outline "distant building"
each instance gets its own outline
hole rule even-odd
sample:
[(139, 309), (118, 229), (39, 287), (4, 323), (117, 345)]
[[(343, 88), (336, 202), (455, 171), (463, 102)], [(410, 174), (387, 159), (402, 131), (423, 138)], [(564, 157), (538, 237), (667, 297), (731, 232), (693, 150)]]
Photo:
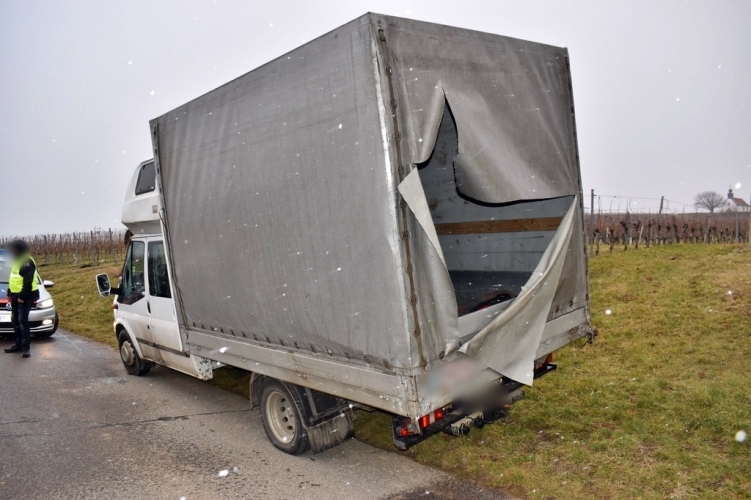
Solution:
[(728, 193), (728, 197), (723, 207), (723, 211), (730, 212), (751, 212), (751, 206), (743, 199), (734, 197), (733, 189), (729, 189)]

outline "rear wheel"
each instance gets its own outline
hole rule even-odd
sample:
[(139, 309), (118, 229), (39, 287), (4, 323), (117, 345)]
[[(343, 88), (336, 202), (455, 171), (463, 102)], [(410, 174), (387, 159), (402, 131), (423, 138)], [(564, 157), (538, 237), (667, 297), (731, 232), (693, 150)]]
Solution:
[(274, 446), (280, 450), (293, 455), (300, 455), (309, 449), (309, 441), (306, 430), (303, 426), (299, 411), (286, 387), (279, 381), (267, 377), (262, 388), (260, 409), (264, 428), (268, 437)]
[(152, 368), (152, 363), (144, 360), (140, 357), (128, 334), (125, 330), (121, 330), (118, 336), (118, 341), (120, 348), (120, 357), (127, 371), (130, 375), (139, 376), (145, 375)]

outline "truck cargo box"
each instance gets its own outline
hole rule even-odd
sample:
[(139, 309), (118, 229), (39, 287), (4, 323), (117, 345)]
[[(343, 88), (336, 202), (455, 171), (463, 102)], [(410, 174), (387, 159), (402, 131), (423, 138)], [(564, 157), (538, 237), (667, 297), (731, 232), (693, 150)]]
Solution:
[(495, 35), (369, 13), (150, 122), (181, 335), (191, 352), (270, 376), (406, 416), (419, 417), (474, 388), (505, 378), (531, 385), (535, 360), (589, 332), (587, 269), (572, 89), (567, 49)]

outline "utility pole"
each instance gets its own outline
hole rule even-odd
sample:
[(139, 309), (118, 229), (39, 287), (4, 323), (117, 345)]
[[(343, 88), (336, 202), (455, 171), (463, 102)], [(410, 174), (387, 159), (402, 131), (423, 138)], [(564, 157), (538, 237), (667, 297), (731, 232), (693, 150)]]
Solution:
[(590, 253), (590, 257), (594, 256), (595, 231), (594, 224), (594, 200), (595, 198), (594, 189), (591, 189), (591, 203), (590, 210), (591, 208), (590, 221), (590, 230), (591, 236)]

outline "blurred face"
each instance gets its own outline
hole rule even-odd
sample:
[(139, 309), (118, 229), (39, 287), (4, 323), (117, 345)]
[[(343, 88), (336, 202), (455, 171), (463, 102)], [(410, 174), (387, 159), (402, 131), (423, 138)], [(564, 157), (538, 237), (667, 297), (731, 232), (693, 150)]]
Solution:
[(8, 250), (12, 258), (16, 258), (20, 257), (22, 253), (18, 247), (14, 246), (10, 246)]

